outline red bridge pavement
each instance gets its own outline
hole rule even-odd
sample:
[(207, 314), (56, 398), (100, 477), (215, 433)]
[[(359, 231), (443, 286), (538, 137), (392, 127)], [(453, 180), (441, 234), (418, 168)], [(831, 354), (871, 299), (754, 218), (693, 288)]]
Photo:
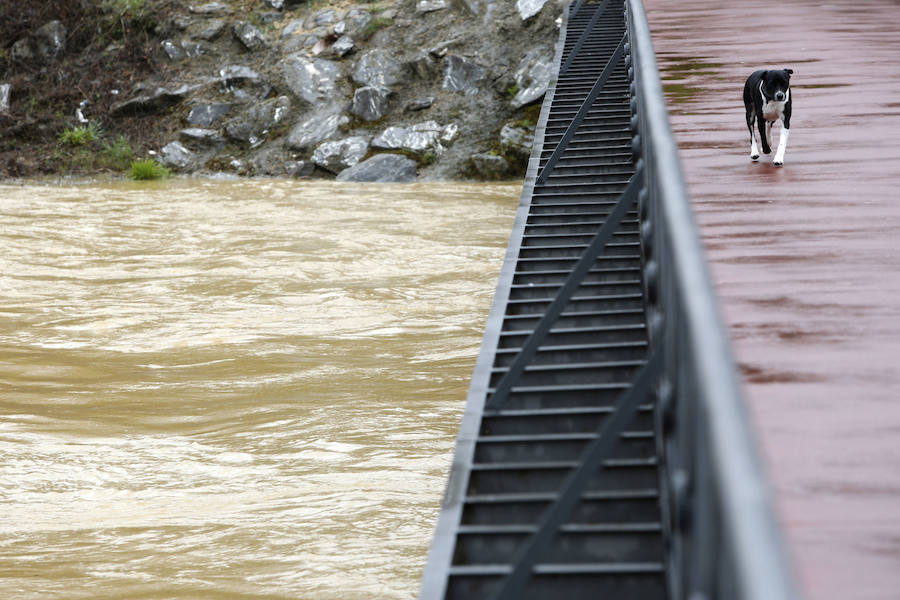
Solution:
[[(684, 0), (644, 0), (697, 217), (744, 380), (746, 392), (800, 580), (810, 599), (897, 600), (900, 596), (900, 3), (888, 0), (815, 2), (759, 0), (743, 3)], [(741, 95), (744, 80), (751, 71), (764, 67), (794, 69), (792, 131), (783, 169), (771, 166), (771, 155), (751, 163)]]

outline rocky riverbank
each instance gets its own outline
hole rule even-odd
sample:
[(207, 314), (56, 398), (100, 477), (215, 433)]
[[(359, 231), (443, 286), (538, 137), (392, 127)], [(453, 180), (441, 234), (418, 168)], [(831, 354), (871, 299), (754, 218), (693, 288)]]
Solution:
[[(79, 13), (61, 1), (58, 16), (51, 8), (18, 20), (8, 14), (6, 29), (19, 25), (0, 54), (0, 174), (7, 176), (116, 170), (124, 158), (152, 156), (177, 172), (399, 181), (450, 179), (476, 180), (520, 177), (524, 172), (540, 102), (548, 84), (563, 0), (409, 0), (370, 2), (312, 2), (292, 0), (238, 0), (191, 4), (161, 0), (108, 0), (97, 14)], [(83, 143), (74, 143), (63, 132), (93, 130)], [(99, 19), (95, 34), (78, 17)]]

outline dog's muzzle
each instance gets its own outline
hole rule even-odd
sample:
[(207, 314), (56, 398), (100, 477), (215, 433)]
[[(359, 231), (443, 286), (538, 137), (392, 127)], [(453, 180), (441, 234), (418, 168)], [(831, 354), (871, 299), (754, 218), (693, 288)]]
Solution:
[(775, 100), (779, 102), (784, 101), (785, 99), (785, 95), (783, 92), (779, 91), (775, 93)]

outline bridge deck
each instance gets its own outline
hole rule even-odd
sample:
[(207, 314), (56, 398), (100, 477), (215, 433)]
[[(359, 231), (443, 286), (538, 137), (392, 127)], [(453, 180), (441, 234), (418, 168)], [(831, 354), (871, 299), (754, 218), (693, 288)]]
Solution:
[[(504, 380), (595, 235), (602, 227), (634, 174), (629, 83), (625, 60), (617, 60), (606, 82), (547, 175), (540, 176), (598, 78), (625, 35), (624, 0), (584, 4), (565, 26), (557, 51), (558, 81), (545, 100), (523, 197), (468, 400), (445, 502), (423, 582), (422, 598), (490, 598), (502, 588), (550, 505), (559, 499), (565, 482), (614, 410), (612, 406), (630, 386), (647, 359), (648, 340), (643, 288), (641, 231), (635, 208), (626, 212), (602, 254), (594, 262), (514, 384)], [(618, 435), (615, 448), (583, 489), (575, 507), (551, 541), (534, 557), (533, 576), (521, 598), (664, 598), (666, 593), (654, 406), (643, 398), (634, 418)]]

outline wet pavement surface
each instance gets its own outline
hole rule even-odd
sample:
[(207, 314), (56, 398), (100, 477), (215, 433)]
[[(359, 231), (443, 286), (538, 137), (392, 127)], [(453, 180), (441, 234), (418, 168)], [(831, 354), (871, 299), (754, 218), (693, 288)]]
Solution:
[[(895, 1), (847, 2), (778, 2), (766, 0), (743, 4), (676, 0), (645, 1), (675, 130), (696, 214), (745, 384), (745, 389), (800, 582), (809, 599), (887, 600), (900, 597), (900, 337), (900, 65), (900, 3)], [(752, 163), (741, 95), (745, 78), (756, 68), (793, 68), (791, 135), (782, 169), (772, 166), (772, 154)], [(780, 125), (772, 133), (777, 144)]]

